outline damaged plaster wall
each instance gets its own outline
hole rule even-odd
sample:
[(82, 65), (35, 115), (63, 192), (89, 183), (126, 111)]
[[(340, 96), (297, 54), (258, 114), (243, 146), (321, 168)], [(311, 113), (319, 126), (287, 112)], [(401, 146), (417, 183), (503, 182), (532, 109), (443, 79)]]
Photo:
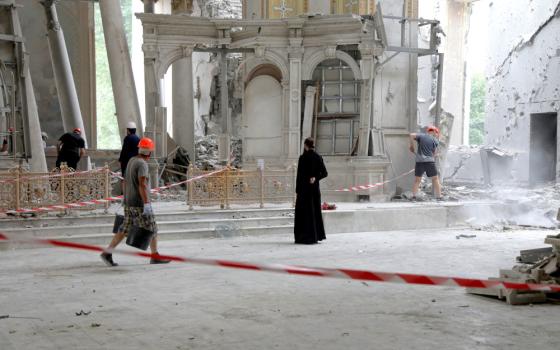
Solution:
[(557, 113), (560, 109), (560, 35), (560, 0), (539, 1), (529, 0), (518, 0), (514, 2), (498, 1), (489, 2), (489, 18), (492, 18), (488, 32), (489, 37), (487, 77), (488, 84), (486, 114), (486, 143), (501, 148), (520, 153), (514, 165), (514, 172), (518, 181), (525, 182), (529, 180), (529, 162), (531, 114), (542, 113)]

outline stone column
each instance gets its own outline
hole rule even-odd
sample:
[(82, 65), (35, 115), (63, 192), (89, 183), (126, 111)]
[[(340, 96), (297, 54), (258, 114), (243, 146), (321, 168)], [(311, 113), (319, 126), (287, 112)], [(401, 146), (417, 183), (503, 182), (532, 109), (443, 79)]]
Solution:
[[(146, 123), (145, 132), (145, 136), (150, 138), (155, 141), (156, 139), (156, 107), (160, 107), (162, 103), (161, 92), (161, 81), (162, 77), (158, 75), (156, 61), (158, 54), (157, 48), (150, 45), (143, 44), (142, 49), (144, 53), (144, 71), (145, 93), (145, 119)], [(153, 189), (159, 185), (159, 166), (156, 159), (153, 157), (148, 161), (150, 177), (150, 183)], [(154, 13), (154, 5), (157, 0), (143, 0), (145, 13)], [(157, 155), (161, 149), (162, 145), (155, 144), (156, 150), (152, 154)]]
[[(194, 106), (193, 77), (192, 46), (184, 49), (184, 58), (174, 62), (172, 66), (172, 91), (173, 97), (172, 114), (173, 138), (178, 145), (186, 149), (193, 163), (195, 160), (195, 142), (194, 138), (195, 126)], [(192, 0), (172, 0), (172, 14), (192, 14)]]
[(48, 32), (48, 39), (56, 86), (58, 94), (64, 129), (68, 132), (75, 128), (82, 128), (82, 138), (86, 138), (84, 128), (83, 121), (68, 55), (63, 33), (58, 20), (57, 13), (54, 0), (48, 0), (43, 3), (46, 11)]
[[(31, 77), (29, 68), (28, 55), (23, 55), (21, 62), (23, 66), (24, 83), (25, 87), (23, 101), (26, 114), (27, 123), (31, 157), (30, 162), (30, 168), (32, 172), (47, 172), (48, 170), (42, 141), (41, 128)], [(14, 35), (18, 37), (23, 37), (18, 15), (17, 14), (11, 18), (13, 18)], [(22, 51), (25, 52), (25, 44), (22, 43)]]
[(226, 52), (222, 52), (219, 54), (220, 60), (220, 105), (221, 119), (222, 133), (219, 137), (219, 143), (218, 147), (219, 153), (219, 157), (221, 161), (229, 161), (231, 145), (231, 123), (229, 113), (229, 94), (227, 80), (227, 57)]
[(376, 51), (376, 46), (372, 43), (365, 43), (359, 46), (361, 57), (360, 65), (361, 63), (362, 81), (361, 94), (360, 117), (359, 142), (358, 147), (358, 156), (367, 157), (371, 148), (373, 157), (386, 157), (384, 138), (381, 122), (379, 117), (374, 114), (373, 104), (374, 94), (374, 83), (376, 71), (376, 66), (374, 56), (381, 54)]
[(118, 125), (121, 137), (125, 136), (126, 123), (131, 122), (135, 122), (140, 135), (143, 129), (134, 79), (132, 69), (129, 49), (125, 32), (121, 8), (119, 0), (99, 0), (99, 4), (108, 59)]
[(307, 86), (305, 93), (305, 102), (304, 117), (301, 136), (302, 144), (304, 139), (312, 136), (313, 125), (314, 119), (314, 111), (317, 88), (313, 86)]
[(288, 153), (287, 155), (290, 160), (294, 160), (299, 157), (300, 149), (300, 129), (301, 107), (301, 71), (303, 52), (303, 47), (291, 47), (289, 50), (289, 72), (290, 76), (289, 85), (289, 101), (288, 112), (289, 116), (288, 135)]
[(30, 166), (32, 172), (48, 172), (42, 138), (41, 129), (37, 107), (32, 83), (28, 65), (26, 65), (25, 76), (26, 74), (25, 83), (25, 100), (27, 113), (28, 129), (31, 151)]
[(282, 157), (287, 159), (289, 151), (289, 140), (290, 136), (289, 127), (290, 120), (289, 109), (290, 85), (288, 79), (284, 79), (281, 81), (282, 93), (282, 102), (281, 109), (282, 107), (283, 129), (283, 147), (282, 151), (283, 151)]
[[(156, 73), (155, 57), (158, 53), (154, 51), (148, 51), (148, 47), (144, 46), (144, 50), (145, 84), (145, 103), (146, 125), (144, 135), (155, 141), (156, 139), (156, 107), (161, 107), (160, 88), (160, 82), (161, 78)], [(158, 186), (159, 180), (159, 167), (156, 159), (153, 157), (148, 161), (151, 184), (152, 188)], [(154, 155), (158, 154), (162, 146), (156, 142)]]

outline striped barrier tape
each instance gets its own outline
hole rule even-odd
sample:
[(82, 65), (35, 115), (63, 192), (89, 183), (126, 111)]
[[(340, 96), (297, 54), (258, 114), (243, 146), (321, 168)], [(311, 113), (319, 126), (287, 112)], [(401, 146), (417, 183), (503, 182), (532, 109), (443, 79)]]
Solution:
[[(95, 199), (86, 201), (71, 203), (67, 203), (63, 204), (32, 208), (22, 208), (14, 210), (8, 210), (3, 212), (10, 213), (26, 213), (43, 212), (63, 210), (82, 207), (90, 205), (103, 204), (120, 200), (124, 197), (121, 195), (119, 196), (113, 196), (101, 199)], [(226, 170), (228, 168), (225, 168), (208, 173), (200, 175), (187, 180), (168, 185), (155, 188), (150, 190), (151, 193), (155, 193), (184, 184), (217, 174)]]
[(349, 188), (345, 188), (332, 191), (334, 192), (351, 192), (365, 190), (375, 188), (394, 181), (412, 173), (416, 170), (413, 169), (409, 171), (389, 180), (373, 184), (361, 185), (357, 185)]
[[(177, 262), (256, 271), (262, 271), (316, 277), (324, 277), (355, 280), (404, 284), (472, 288), (506, 289), (513, 290), (551, 292), (556, 293), (560, 292), (560, 285), (511, 282), (494, 280), (457, 277), (451, 277), (403, 273), (396, 273), (340, 268), (324, 268), (275, 264), (261, 264), (228, 260), (201, 258), (193, 258), (170, 255), (164, 255), (115, 249), (112, 253), (137, 257), (165, 259)], [(10, 239), (4, 234), (0, 233), (0, 240), (30, 243), (37, 243), (50, 246), (86, 251), (103, 252), (103, 248), (98, 246), (79, 243), (47, 239), (17, 240)]]

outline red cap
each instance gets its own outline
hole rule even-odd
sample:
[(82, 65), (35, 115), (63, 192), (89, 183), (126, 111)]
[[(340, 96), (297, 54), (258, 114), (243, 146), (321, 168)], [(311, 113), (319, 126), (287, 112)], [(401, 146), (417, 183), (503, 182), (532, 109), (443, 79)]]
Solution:
[(73, 131), (75, 133), (80, 133), (81, 135), (81, 131), (82, 132), (80, 128), (74, 128)]
[(433, 132), (437, 134), (438, 136), (440, 133), (440, 132), (438, 128), (434, 126), (428, 126), (427, 128), (427, 132)]

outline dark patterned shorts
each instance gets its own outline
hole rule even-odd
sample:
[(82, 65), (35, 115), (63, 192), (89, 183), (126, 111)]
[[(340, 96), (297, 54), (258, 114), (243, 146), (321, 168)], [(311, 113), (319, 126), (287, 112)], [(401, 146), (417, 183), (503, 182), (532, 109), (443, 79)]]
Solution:
[(124, 220), (118, 231), (127, 235), (133, 225), (151, 231), (156, 235), (158, 230), (154, 215), (146, 216), (142, 215), (143, 211), (143, 207), (130, 207), (124, 206)]

